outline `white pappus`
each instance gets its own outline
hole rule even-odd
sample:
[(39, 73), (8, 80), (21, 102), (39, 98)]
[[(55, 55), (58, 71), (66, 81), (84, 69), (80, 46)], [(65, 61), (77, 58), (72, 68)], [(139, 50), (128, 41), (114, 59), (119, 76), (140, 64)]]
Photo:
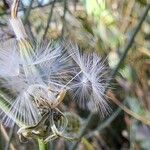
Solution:
[[(61, 92), (62, 88), (67, 81), (72, 68), (70, 66), (71, 62), (71, 58), (66, 52), (62, 44), (56, 44), (49, 43), (45, 45), (41, 44), (43, 45), (38, 44), (34, 50), (35, 52), (30, 56), (30, 61), (27, 62), (22, 60), (22, 57), (19, 56), (19, 51), (17, 45), (15, 51), (15, 55), (13, 55), (13, 59), (11, 64), (18, 63), (19, 68), (19, 72), (16, 74), (12, 72), (6, 76), (8, 66), (3, 66), (3, 74), (0, 74), (1, 87), (10, 90), (11, 93), (13, 93), (13, 98), (10, 99), (9, 102), (11, 106), (9, 110), (3, 119), (8, 126), (11, 118), (14, 121), (18, 120), (23, 123), (27, 125), (33, 125), (37, 123), (41, 119), (41, 115), (39, 112), (40, 108), (35, 105), (35, 101), (37, 98), (39, 102), (41, 100), (55, 101), (57, 94)], [(2, 58), (5, 52), (6, 57), (11, 55), (11, 49), (7, 55), (7, 50), (0, 54)], [(4, 59), (0, 62), (0, 66), (1, 65), (5, 64), (6, 59)], [(8, 119), (5, 117), (8, 116)], [(14, 67), (16, 66), (11, 66)], [(25, 72), (24, 70), (25, 67)]]
[[(53, 90), (55, 93), (59, 93), (63, 88), (67, 88), (73, 97), (78, 102), (81, 107), (87, 108), (90, 110), (97, 110), (101, 112), (102, 116), (104, 116), (111, 110), (107, 102), (107, 97), (105, 93), (105, 90), (108, 85), (109, 80), (108, 73), (108, 69), (106, 66), (104, 61), (95, 53), (85, 53), (81, 54), (78, 47), (73, 44), (68, 44), (67, 46), (61, 45), (57, 43), (55, 45), (50, 43), (47, 45), (39, 45), (35, 48), (35, 52), (33, 56), (30, 56), (31, 60), (32, 60), (30, 64), (23, 64), (24, 61), (20, 61), (21, 57), (17, 57), (13, 60), (20, 62), (19, 67), (20, 73), (16, 75), (1, 77), (5, 80), (2, 80), (2, 86), (7, 88), (14, 92), (15, 98), (11, 100), (12, 105), (10, 110), (6, 115), (14, 120), (18, 118), (23, 122), (28, 125), (32, 125), (37, 123), (41, 117), (38, 109), (33, 102), (33, 98), (37, 99), (45, 96), (45, 99), (50, 100), (54, 99), (55, 95), (49, 94), (50, 93), (49, 89)], [(29, 67), (29, 72), (26, 76), (23, 71), (22, 66)], [(30, 68), (36, 68), (36, 72), (30, 72)], [(30, 89), (36, 87), (36, 92)], [(18, 53), (15, 54), (18, 56)], [(37, 90), (38, 88), (41, 90)]]
[(104, 60), (97, 54), (93, 52), (94, 53), (82, 52), (81, 54), (80, 50), (77, 45), (73, 45), (71, 44), (70, 48), (68, 50), (72, 57), (76, 66), (75, 65), (76, 74), (78, 74), (74, 79), (70, 86), (72, 90), (72, 94), (74, 99), (79, 102), (79, 106), (83, 107), (84, 108), (89, 108), (89, 110), (94, 111), (100, 111), (100, 112), (103, 117), (107, 115), (111, 110), (111, 109), (108, 103), (108, 98), (106, 94), (106, 88), (108, 88), (110, 79), (109, 74), (109, 69), (106, 64), (106, 59)]

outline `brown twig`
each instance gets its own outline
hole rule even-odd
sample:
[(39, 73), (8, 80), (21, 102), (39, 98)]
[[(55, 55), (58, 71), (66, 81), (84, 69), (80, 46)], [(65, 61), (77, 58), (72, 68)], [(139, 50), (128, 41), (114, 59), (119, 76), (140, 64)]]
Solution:
[(108, 91), (108, 95), (112, 101), (124, 111), (131, 116), (132, 116), (136, 119), (149, 126), (150, 126), (150, 118), (146, 118), (142, 116), (139, 115), (128, 108), (119, 101), (112, 92)]

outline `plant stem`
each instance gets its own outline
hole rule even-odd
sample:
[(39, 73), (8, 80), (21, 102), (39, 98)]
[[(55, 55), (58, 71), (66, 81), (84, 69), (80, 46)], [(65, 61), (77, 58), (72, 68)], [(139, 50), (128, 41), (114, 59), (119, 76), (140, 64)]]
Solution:
[(102, 122), (100, 126), (98, 126), (95, 130), (91, 132), (86, 134), (86, 136), (85, 134), (86, 138), (89, 138), (95, 135), (100, 132), (105, 128), (109, 126), (107, 125), (110, 125), (113, 120), (114, 122), (114, 120), (119, 114), (122, 110), (119, 106), (114, 113), (113, 111), (113, 114), (103, 122)]
[(38, 139), (39, 150), (48, 150), (48, 144), (45, 144), (43, 140), (42, 139)]
[(68, 5), (68, 1), (66, 0), (64, 0), (64, 7), (63, 14), (64, 12), (62, 20), (63, 25), (61, 33), (62, 38), (63, 37), (66, 23), (66, 20), (65, 19)]
[(52, 4), (48, 18), (47, 25), (44, 32), (43, 37), (44, 40), (45, 38), (47, 33), (51, 20), (53, 14), (53, 10), (55, 5), (56, 0), (54, 0)]

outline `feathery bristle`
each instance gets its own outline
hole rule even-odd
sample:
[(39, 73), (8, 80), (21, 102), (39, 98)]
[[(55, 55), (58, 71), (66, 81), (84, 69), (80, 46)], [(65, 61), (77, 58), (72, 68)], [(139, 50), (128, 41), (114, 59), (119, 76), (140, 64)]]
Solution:
[[(108, 83), (110, 79), (108, 75), (108, 67), (106, 67), (105, 62), (95, 53), (86, 53), (80, 54), (79, 48), (74, 46), (68, 50), (70, 52), (68, 53), (73, 53), (72, 57), (74, 61), (76, 64), (76, 70), (81, 71), (81, 73), (74, 79), (72, 84), (71, 85), (72, 90), (73, 98), (78, 101), (80, 106), (84, 108), (88, 108), (91, 110), (99, 110), (103, 116), (107, 115), (107, 114), (110, 110), (110, 108), (107, 101), (107, 97), (105, 93), (106, 87), (108, 87)], [(93, 106), (92, 108), (88, 106)]]
[(18, 49), (16, 45), (16, 42), (13, 40), (9, 41), (6, 42), (8, 43), (0, 43), (1, 47), (0, 48), (0, 76), (14, 76), (19, 74), (19, 66), (20, 60), (18, 54), (18, 50), (16, 49)]

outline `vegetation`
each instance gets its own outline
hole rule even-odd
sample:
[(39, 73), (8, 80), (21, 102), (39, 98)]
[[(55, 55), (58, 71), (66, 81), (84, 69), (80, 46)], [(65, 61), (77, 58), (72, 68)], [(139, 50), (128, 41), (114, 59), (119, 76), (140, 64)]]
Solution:
[[(149, 1), (143, 0), (54, 0), (41, 1), (29, 0), (27, 1), (21, 0), (15, 15), (11, 9), (13, 0), (4, 0), (0, 2), (0, 118), (1, 122), (0, 135), (0, 150), (37, 149), (43, 150), (60, 149), (79, 150), (120, 149), (136, 149), (149, 150), (150, 144), (150, 116), (150, 59), (150, 5)], [(25, 28), (21, 27), (21, 35), (19, 29), (21, 26), (11, 20), (9, 26), (9, 19), (15, 19), (20, 17)], [(45, 99), (47, 90), (52, 99), (57, 98), (56, 103), (52, 101), (48, 102)], [(21, 75), (16, 75), (21, 67)], [(30, 85), (28, 81), (35, 83)], [(21, 94), (24, 89), (26, 93)], [(14, 49), (18, 52), (13, 53)]]

